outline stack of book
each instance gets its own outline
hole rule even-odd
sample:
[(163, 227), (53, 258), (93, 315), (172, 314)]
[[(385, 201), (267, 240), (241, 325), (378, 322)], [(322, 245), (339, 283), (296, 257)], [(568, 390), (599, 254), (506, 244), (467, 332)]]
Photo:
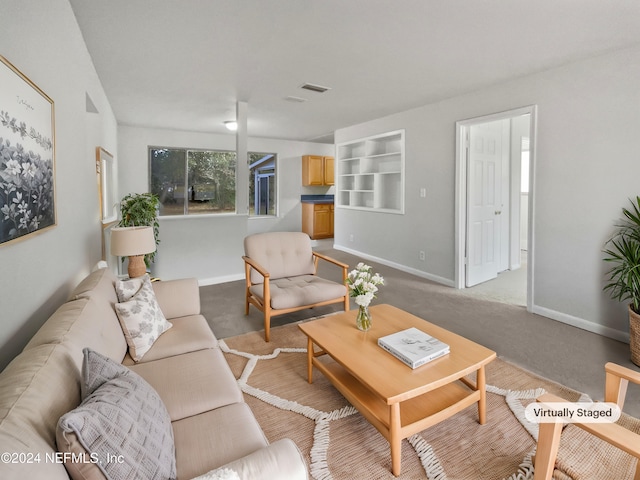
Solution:
[(450, 353), (450, 346), (416, 328), (413, 327), (402, 331), (382, 337), (378, 339), (378, 345), (393, 355), (407, 365), (414, 369), (444, 355)]

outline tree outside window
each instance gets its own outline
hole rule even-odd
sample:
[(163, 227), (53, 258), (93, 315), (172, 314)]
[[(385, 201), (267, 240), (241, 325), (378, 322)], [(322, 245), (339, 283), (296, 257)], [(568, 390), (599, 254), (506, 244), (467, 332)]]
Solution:
[[(160, 200), (160, 216), (232, 213), (236, 213), (236, 152), (228, 151), (149, 147), (150, 165), (150, 182), (151, 192), (156, 194)], [(275, 177), (276, 155), (269, 153), (249, 153), (248, 158), (250, 175), (249, 184), (250, 197), (249, 201), (250, 215), (276, 215)]]

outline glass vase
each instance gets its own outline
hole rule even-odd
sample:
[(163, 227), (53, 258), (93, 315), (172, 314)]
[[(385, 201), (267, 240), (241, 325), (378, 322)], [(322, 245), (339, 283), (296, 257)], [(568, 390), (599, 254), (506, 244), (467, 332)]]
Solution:
[(372, 324), (371, 315), (367, 306), (360, 305), (356, 319), (356, 325), (359, 330), (366, 332), (371, 328)]

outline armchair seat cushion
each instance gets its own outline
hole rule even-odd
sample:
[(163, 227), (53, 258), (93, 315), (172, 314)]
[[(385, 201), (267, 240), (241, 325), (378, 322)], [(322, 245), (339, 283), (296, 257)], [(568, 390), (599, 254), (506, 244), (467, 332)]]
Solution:
[[(348, 294), (346, 286), (341, 284), (312, 275), (301, 275), (295, 277), (281, 278), (270, 281), (270, 286), (271, 308), (276, 309), (285, 309), (298, 307), (304, 305), (309, 305), (331, 300)], [(258, 284), (250, 287), (251, 294), (263, 299), (263, 284)]]

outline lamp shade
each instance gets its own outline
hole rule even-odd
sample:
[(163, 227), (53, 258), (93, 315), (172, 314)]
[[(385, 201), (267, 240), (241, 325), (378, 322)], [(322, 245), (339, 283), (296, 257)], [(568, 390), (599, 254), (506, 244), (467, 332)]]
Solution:
[(153, 228), (149, 226), (136, 226), (132, 227), (115, 227), (111, 229), (111, 254), (115, 256), (131, 256), (142, 255), (154, 252), (156, 250), (156, 246)]

